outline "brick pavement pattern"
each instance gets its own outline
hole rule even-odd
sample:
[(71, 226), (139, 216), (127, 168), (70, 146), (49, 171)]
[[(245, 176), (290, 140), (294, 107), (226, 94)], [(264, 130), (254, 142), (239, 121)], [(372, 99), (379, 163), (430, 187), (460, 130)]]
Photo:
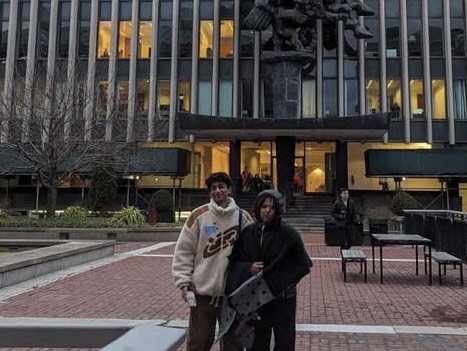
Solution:
[[(312, 272), (301, 281), (298, 292), (297, 324), (319, 324), (389, 326), (421, 326), (467, 328), (467, 288), (459, 286), (458, 271), (448, 273), (444, 286), (439, 286), (434, 278), (432, 287), (428, 285), (427, 278), (423, 273), (423, 260), (420, 252), (420, 276), (415, 276), (414, 250), (406, 246), (385, 247), (384, 257), (389, 260), (384, 262), (384, 286), (379, 283), (378, 265), (376, 275), (372, 274), (371, 247), (362, 247), (368, 258), (369, 272), (367, 285), (362, 281), (358, 265), (350, 265), (348, 271), (348, 282), (344, 284), (341, 269), (339, 248), (324, 246), (322, 236), (309, 234), (303, 236), (307, 249), (314, 260)], [(171, 275), (171, 264), (174, 244), (142, 255), (130, 255), (121, 260), (70, 276), (1, 301), (0, 317), (39, 317), (149, 319), (186, 320), (189, 312), (181, 300), (179, 291), (174, 288)], [(296, 350), (463, 350), (467, 350), (467, 336), (463, 335), (349, 333), (340, 332), (297, 332)], [(116, 252), (122, 254), (149, 246), (155, 243), (132, 243), (119, 245)], [(219, 350), (217, 345), (212, 350)]]

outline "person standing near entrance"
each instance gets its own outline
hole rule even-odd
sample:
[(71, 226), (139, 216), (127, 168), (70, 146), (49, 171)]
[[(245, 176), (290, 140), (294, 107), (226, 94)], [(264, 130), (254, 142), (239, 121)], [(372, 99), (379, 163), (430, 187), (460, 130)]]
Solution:
[(345, 249), (349, 249), (352, 245), (352, 237), (354, 225), (356, 221), (356, 211), (354, 202), (349, 198), (349, 192), (347, 188), (341, 188), (339, 191), (339, 198), (334, 202), (331, 215), (335, 219), (337, 228), (339, 229), (342, 240), (341, 248)]
[[(172, 273), (176, 287), (181, 290), (182, 299), (187, 302), (187, 294), (195, 297), (196, 305), (190, 308), (190, 316), (186, 347), (186, 351), (209, 351), (214, 341), (216, 321), (220, 311), (220, 300), (224, 291), (225, 274), (228, 264), (228, 257), (241, 230), (253, 221), (250, 215), (245, 211), (240, 209), (231, 196), (231, 179), (225, 172), (218, 172), (210, 175), (205, 182), (211, 198), (210, 202), (195, 209), (187, 220), (181, 232), (176, 245), (172, 266)], [(224, 337), (222, 351), (239, 351), (243, 349), (229, 334)]]

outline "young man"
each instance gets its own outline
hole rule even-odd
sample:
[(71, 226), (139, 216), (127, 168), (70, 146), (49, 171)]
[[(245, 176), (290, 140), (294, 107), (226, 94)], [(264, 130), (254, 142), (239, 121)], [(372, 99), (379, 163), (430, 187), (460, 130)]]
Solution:
[[(209, 351), (214, 341), (216, 320), (220, 310), (220, 299), (224, 292), (225, 273), (228, 265), (228, 259), (240, 230), (252, 222), (252, 219), (246, 211), (241, 210), (230, 196), (231, 192), (231, 178), (225, 173), (219, 172), (210, 175), (207, 179), (206, 183), (211, 199), (209, 203), (195, 209), (184, 225), (176, 245), (172, 267), (172, 272), (176, 287), (181, 290), (183, 300), (186, 301), (187, 292), (192, 291), (195, 295), (197, 306), (190, 309), (190, 319), (186, 347), (186, 351)], [(225, 351), (233, 351), (242, 350), (241, 346), (228, 334), (223, 338), (221, 349)]]
[(339, 198), (334, 202), (332, 211), (331, 215), (336, 219), (336, 225), (339, 229), (341, 233), (342, 242), (341, 247), (343, 249), (349, 249), (352, 245), (352, 238), (353, 228), (356, 221), (356, 211), (354, 202), (349, 198), (349, 191), (345, 188), (341, 188), (339, 191)]

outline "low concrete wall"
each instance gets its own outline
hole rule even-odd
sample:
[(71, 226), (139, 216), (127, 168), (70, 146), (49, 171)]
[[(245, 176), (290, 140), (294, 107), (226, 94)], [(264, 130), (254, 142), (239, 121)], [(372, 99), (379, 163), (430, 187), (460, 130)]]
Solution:
[(121, 228), (18, 228), (14, 228), (0, 228), (0, 239), (31, 239), (64, 240), (115, 240), (121, 242), (133, 242), (131, 241), (148, 242), (177, 241), (181, 228), (127, 228), (129, 229)]
[[(0, 288), (6, 286), (11, 285), (49, 273), (91, 261), (110, 256), (114, 254), (114, 249), (115, 241), (55, 241), (45, 240), (51, 246), (20, 252), (0, 257)], [(36, 240), (18, 240), (18, 242), (34, 246), (34, 242), (44, 244), (44, 241)], [(5, 240), (6, 244), (12, 245), (12, 240)], [(0, 245), (2, 245), (2, 240), (0, 240)]]

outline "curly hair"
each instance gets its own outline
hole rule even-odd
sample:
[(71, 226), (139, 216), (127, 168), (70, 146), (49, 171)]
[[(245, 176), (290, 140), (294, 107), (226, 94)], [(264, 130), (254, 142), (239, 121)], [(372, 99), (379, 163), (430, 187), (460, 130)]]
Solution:
[(224, 172), (217, 172), (209, 175), (206, 179), (205, 183), (206, 185), (208, 190), (210, 190), (213, 183), (216, 182), (221, 182), (226, 184), (228, 188), (230, 188), (232, 183), (231, 177), (226, 173)]

